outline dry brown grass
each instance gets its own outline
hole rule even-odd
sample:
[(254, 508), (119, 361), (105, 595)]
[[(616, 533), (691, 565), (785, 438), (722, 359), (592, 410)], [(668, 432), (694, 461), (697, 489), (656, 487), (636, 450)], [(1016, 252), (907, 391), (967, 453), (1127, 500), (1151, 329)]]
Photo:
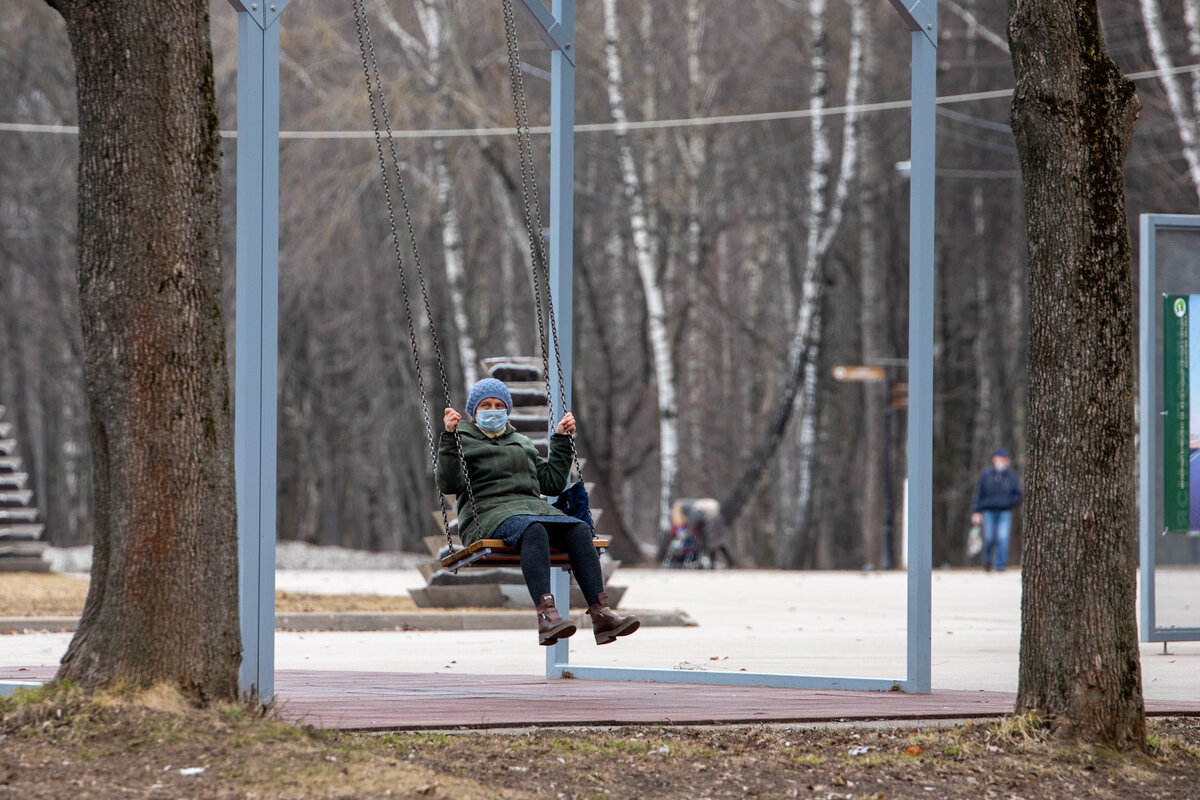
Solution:
[(1077, 800), (1182, 800), (1200, 797), (1200, 722), (1194, 719), (1149, 720), (1152, 755), (1122, 754), (1095, 747), (1028, 738), (1031, 720), (939, 727), (632, 726), (594, 730), (533, 727), (519, 732), (338, 733), (295, 727), (230, 704), (197, 711), (170, 689), (159, 687), (144, 693), (124, 691), (89, 696), (71, 686), (53, 685), (0, 700), (0, 796), (36, 800), (91, 798), (237, 798), (335, 800), (525, 798), (566, 798), (570, 800), (744, 800), (748, 798), (870, 798), (874, 800)]
[[(17, 573), (0, 573), (0, 617), (72, 617), (81, 615), (88, 588), (88, 579), (57, 574)], [(416, 606), (410, 597), (356, 594), (340, 595), (309, 594), (279, 591), (276, 595), (276, 607), (279, 612), (395, 612), (416, 610)]]

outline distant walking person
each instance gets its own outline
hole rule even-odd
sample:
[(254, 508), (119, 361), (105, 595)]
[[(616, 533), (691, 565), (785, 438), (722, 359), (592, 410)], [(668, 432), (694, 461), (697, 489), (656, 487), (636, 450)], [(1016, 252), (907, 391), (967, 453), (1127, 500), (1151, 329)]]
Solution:
[(1006, 566), (1012, 519), (1012, 509), (1022, 501), (1022, 490), (1017, 474), (1011, 467), (1011, 458), (1008, 450), (1000, 448), (993, 453), (991, 466), (982, 472), (975, 489), (972, 504), (972, 524), (983, 524), (983, 566), (985, 571), (1004, 571)]

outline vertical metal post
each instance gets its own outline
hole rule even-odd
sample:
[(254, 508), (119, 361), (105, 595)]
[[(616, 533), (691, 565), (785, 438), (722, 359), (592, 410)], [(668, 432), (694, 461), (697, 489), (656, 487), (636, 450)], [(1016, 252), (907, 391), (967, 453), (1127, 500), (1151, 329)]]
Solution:
[(936, 93), (936, 55), (937, 31), (936, 3), (931, 0), (891, 0), (912, 32), (910, 182), (909, 378), (908, 451), (908, 487), (910, 502), (906, 503), (907, 579), (907, 665), (905, 687), (908, 692), (929, 693), (931, 688), (932, 461), (933, 418), (934, 268)]
[(557, 408), (560, 389), (556, 370), (552, 370), (553, 394), (551, 401), (551, 414), (554, 421), (571, 406), (573, 323), (573, 199), (574, 175), (575, 73), (573, 42), (575, 19), (575, 0), (555, 0), (553, 13), (567, 41), (559, 48), (552, 51), (551, 72), (550, 153), (551, 170), (549, 250), (551, 295), (556, 317), (560, 349), (562, 379), (567, 408)]
[[(569, 617), (570, 593), (570, 573), (561, 567), (556, 566), (551, 569), (551, 591), (554, 595), (557, 609), (563, 618)], [(563, 668), (569, 664), (569, 639), (560, 639), (554, 644), (546, 647), (545, 674), (547, 678), (563, 678)]]
[(273, 697), (274, 649), (274, 590), (276, 529), (276, 457), (278, 306), (279, 76), (279, 16), (289, 0), (251, 2), (229, 0), (238, 13), (237, 208), (235, 366), (235, 465), (237, 486), (240, 612), (242, 655), (239, 683), (242, 693), (257, 693), (260, 703), (269, 703)]
[[(553, 14), (560, 27), (561, 34), (567, 41), (552, 51), (551, 70), (550, 158), (551, 164), (549, 256), (551, 297), (555, 313), (561, 363), (562, 386), (558, 381), (558, 369), (551, 369), (552, 392), (550, 411), (552, 424), (572, 406), (573, 330), (573, 199), (574, 175), (575, 73), (573, 39), (575, 27), (575, 0), (555, 0)], [(546, 649), (546, 677), (561, 677), (561, 666), (569, 662), (569, 641), (564, 639)], [(570, 583), (566, 572), (555, 569), (553, 590), (560, 613), (565, 616), (569, 613)], [(567, 406), (560, 407), (560, 390)]]
[(1139, 491), (1140, 593), (1140, 641), (1151, 641), (1156, 627), (1154, 577), (1155, 539), (1158, 534), (1158, 489), (1155, 466), (1158, 459), (1158, 422), (1161, 409), (1158, 401), (1159, 361), (1156, 347), (1161, 299), (1156, 289), (1155, 230), (1151, 215), (1140, 215), (1139, 398)]

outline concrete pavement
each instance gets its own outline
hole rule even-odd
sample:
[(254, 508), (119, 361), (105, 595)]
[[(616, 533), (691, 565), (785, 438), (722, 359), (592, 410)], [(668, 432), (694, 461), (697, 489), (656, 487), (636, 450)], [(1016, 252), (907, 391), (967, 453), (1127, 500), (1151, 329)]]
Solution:
[[(649, 570), (619, 569), (612, 582), (629, 587), (622, 606), (627, 609), (683, 609), (699, 626), (686, 628), (647, 628), (610, 646), (596, 648), (585, 628), (572, 639), (571, 663), (607, 666), (816, 674), (849, 677), (903, 678), (905, 667), (905, 574), (899, 573)], [(542, 675), (545, 657), (531, 630), (276, 633), (277, 670), (329, 670), (451, 674)], [(932, 681), (934, 689), (1012, 692), (1017, 688), (1021, 578), (1017, 572), (939, 571), (932, 576)], [(1171, 643), (1165, 656), (1161, 643), (1141, 645), (1144, 694), (1150, 700), (1200, 701), (1200, 642)], [(425, 583), (415, 570), (296, 571), (278, 572), (278, 589), (304, 592), (401, 594)], [(58, 663), (71, 634), (32, 633), (0, 637), (0, 666), (48, 666)]]

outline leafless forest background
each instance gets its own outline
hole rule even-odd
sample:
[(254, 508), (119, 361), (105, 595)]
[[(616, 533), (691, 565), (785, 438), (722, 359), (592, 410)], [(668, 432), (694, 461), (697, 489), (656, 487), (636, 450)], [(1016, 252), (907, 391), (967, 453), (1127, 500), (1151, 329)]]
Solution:
[[(871, 107), (909, 96), (909, 34), (885, 0), (580, 0), (577, 30), (577, 120), (603, 128), (576, 133), (575, 314), (575, 410), (603, 530), (651, 549), (660, 533), (664, 498), (712, 496), (726, 501), (741, 484), (752, 487), (732, 524), (733, 550), (743, 565), (795, 568), (850, 568), (881, 563), (887, 468), (898, 518), (904, 467), (904, 408), (891, 406), (887, 384), (836, 382), (834, 365), (883, 364), (891, 381), (904, 382), (907, 320), (907, 110)], [(372, 550), (422, 550), (421, 538), (435, 532), (436, 499), (373, 139), (297, 137), (281, 141), (279, 537)], [(436, 130), (510, 127), (512, 116), (500, 4), (489, 0), (367, 0), (395, 130), (431, 131), (397, 142), (456, 402), (486, 356), (538, 353), (514, 136), (436, 136)], [(0, 389), (53, 544), (88, 544), (91, 536), (89, 461), (74, 266), (76, 137), (22, 126), (75, 123), (73, 64), (61, 20), (38, 0), (0, 2), (0, 360)], [(1006, 445), (1024, 467), (1025, 254), (1019, 172), (1008, 121), (1008, 95), (940, 104), (938, 124), (934, 563), (962, 563), (971, 489), (992, 448)], [(1126, 167), (1130, 213), (1196, 213), (1200, 186), (1200, 72), (1176, 69), (1200, 63), (1200, 0), (1101, 0), (1110, 53), (1126, 73), (1156, 72), (1136, 82), (1144, 105)], [(351, 3), (299, 2), (282, 15), (281, 127), (286, 131), (370, 131)], [(944, 98), (1012, 88), (1002, 0), (942, 0), (938, 94)], [(236, 15), (225, 0), (211, 6), (222, 129), (235, 128)], [(531, 124), (546, 123), (549, 55), (524, 19), (518, 19)], [(224, 219), (230, 342), (233, 329), (235, 139), (225, 137)], [(611, 124), (823, 108), (824, 116), (624, 129)], [(538, 135), (536, 170), (548, 200), (548, 137)], [(440, 387), (433, 383), (430, 406), (440, 409)]]

